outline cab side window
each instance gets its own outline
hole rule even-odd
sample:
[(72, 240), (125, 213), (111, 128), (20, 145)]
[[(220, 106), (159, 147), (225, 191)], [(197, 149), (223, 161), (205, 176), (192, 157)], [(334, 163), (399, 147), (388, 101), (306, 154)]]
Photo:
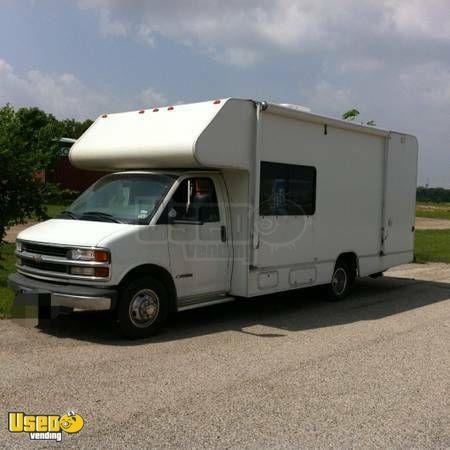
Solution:
[(176, 219), (179, 220), (208, 223), (209, 222), (218, 222), (220, 219), (216, 193), (212, 179), (208, 178), (191, 178), (183, 181), (175, 193), (172, 199), (171, 206), (176, 212)]

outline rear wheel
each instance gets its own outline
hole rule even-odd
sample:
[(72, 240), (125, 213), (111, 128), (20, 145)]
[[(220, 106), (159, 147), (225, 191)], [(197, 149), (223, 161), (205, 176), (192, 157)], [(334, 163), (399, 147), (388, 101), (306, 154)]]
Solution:
[(354, 280), (354, 276), (346, 262), (342, 260), (340, 261), (338, 260), (335, 266), (331, 282), (327, 287), (327, 298), (331, 301), (338, 301), (343, 299), (349, 294), (351, 286)]
[(143, 277), (131, 281), (122, 289), (119, 303), (118, 312), (119, 325), (123, 335), (129, 338), (134, 339), (144, 338), (156, 334), (165, 324), (168, 314), (169, 309), (167, 291), (164, 285), (154, 278), (148, 277)]

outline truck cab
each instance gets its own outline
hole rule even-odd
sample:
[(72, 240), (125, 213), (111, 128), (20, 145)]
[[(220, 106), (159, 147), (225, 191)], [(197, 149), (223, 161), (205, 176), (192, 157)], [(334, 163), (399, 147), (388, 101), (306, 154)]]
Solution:
[(52, 306), (73, 309), (106, 310), (118, 308), (118, 319), (123, 332), (130, 337), (143, 337), (157, 331), (171, 310), (181, 310), (229, 300), (231, 268), (231, 249), (228, 201), (224, 182), (218, 171), (128, 171), (106, 175), (87, 190), (59, 217), (37, 225), (21, 233), (16, 243), (17, 273), (10, 278), (10, 284), (18, 291), (38, 291), (50, 293)]

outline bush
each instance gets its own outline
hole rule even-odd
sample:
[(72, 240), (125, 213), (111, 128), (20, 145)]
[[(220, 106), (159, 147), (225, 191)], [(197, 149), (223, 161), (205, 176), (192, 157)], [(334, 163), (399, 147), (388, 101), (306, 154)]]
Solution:
[(59, 184), (55, 183), (46, 182), (46, 183), (43, 189), (44, 199), (45, 204), (66, 204), (70, 203), (74, 200), (79, 196), (79, 192), (74, 190), (66, 189), (61, 188)]
[(418, 202), (424, 202), (445, 203), (450, 203), (450, 189), (438, 188), (417, 187), (417, 192), (417, 198), (416, 196)]

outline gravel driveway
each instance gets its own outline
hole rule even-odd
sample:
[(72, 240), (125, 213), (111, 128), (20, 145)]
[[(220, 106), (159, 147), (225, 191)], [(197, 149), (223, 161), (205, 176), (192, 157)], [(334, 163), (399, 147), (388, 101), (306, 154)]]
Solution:
[(420, 217), (416, 217), (416, 219), (415, 223), (416, 229), (422, 230), (427, 229), (450, 229), (450, 220), (442, 219), (437, 219)]

